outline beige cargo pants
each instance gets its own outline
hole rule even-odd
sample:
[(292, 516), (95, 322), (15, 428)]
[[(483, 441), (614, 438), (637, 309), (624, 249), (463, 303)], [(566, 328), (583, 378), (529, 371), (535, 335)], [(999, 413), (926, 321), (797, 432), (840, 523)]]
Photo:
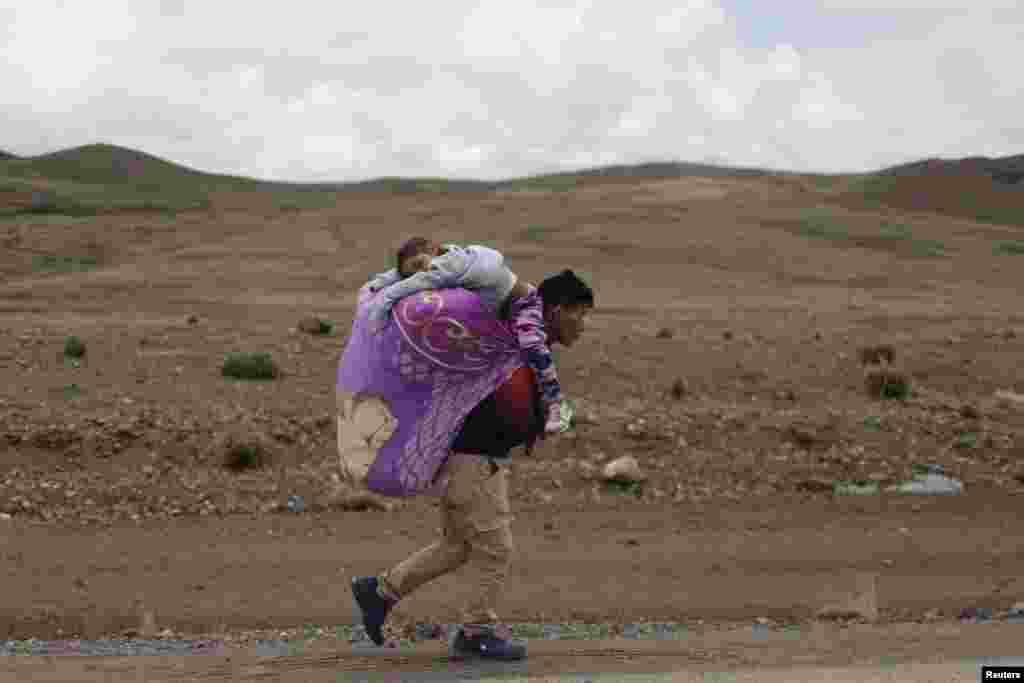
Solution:
[(445, 464), (440, 475), (449, 481), (440, 501), (442, 539), (416, 553), (380, 576), (381, 593), (387, 598), (401, 599), (428, 582), (459, 569), (464, 569), (466, 581), (473, 587), (473, 594), (461, 613), (465, 625), (485, 625), (499, 622), (496, 607), (507, 576), (513, 550), (507, 467), (479, 455), (458, 453), (452, 455)]

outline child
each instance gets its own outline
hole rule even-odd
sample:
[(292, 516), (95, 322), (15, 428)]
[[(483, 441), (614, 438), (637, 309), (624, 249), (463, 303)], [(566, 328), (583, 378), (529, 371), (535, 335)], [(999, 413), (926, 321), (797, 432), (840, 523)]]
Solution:
[[(370, 309), (370, 321), (381, 325), (387, 320), (391, 309), (398, 300), (422, 290), (460, 287), (475, 291), (479, 294), (482, 303), (502, 318), (507, 317), (508, 303), (529, 293), (531, 286), (518, 280), (517, 276), (505, 266), (503, 254), (484, 246), (439, 245), (419, 236), (406, 242), (396, 253), (396, 268), (376, 276), (370, 284), (370, 290), (381, 293)], [(515, 321), (516, 334), (528, 365), (534, 371), (544, 404), (545, 434), (564, 432), (560, 384), (544, 331), (534, 321), (541, 318), (537, 316), (522, 316)]]

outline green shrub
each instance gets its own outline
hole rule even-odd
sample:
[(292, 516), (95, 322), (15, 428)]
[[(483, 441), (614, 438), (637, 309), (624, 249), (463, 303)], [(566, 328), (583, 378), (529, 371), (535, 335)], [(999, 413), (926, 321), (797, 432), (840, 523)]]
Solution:
[(224, 462), (224, 466), (229, 469), (236, 471), (251, 469), (260, 469), (264, 464), (265, 459), (263, 453), (257, 446), (249, 444), (237, 444), (232, 447), (225, 453)]
[(1016, 241), (1009, 242), (1000, 242), (995, 248), (995, 255), (1024, 255), (1024, 242)]
[(34, 266), (38, 270), (46, 272), (57, 273), (86, 272), (96, 267), (98, 262), (95, 258), (91, 257), (44, 255), (40, 255), (35, 258)]
[(849, 235), (845, 227), (835, 223), (833, 214), (823, 211), (811, 211), (801, 218), (799, 229), (800, 234), (808, 238), (821, 239), (836, 241), (847, 240)]
[(521, 233), (523, 238), (530, 241), (541, 241), (545, 235), (545, 229), (543, 226), (535, 225), (530, 225)]
[(70, 358), (82, 358), (86, 353), (86, 347), (79, 337), (75, 336), (71, 336), (66, 339), (64, 347), (64, 355)]
[(255, 380), (276, 379), (280, 373), (269, 353), (237, 353), (229, 355), (222, 368), (222, 376), (236, 379)]

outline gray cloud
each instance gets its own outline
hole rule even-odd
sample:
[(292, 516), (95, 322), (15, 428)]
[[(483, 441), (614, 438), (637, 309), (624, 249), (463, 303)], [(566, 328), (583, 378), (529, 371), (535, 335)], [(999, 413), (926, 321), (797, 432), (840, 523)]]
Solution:
[(1024, 9), (1012, 2), (936, 3), (792, 0), (770, 31), (751, 37), (761, 5), (737, 0), (656, 0), (628, 5), (594, 0), (553, 3), (453, 0), (443, 3), (371, 3), (354, 12), (344, 6), (296, 1), (272, 5), (174, 0), (82, 4), (37, 0), (0, 8), (0, 79), (5, 97), (1, 148), (27, 155), (99, 140), (132, 146), (202, 169), (280, 179), (356, 179), (380, 175), (421, 174), (497, 178), (589, 165), (662, 159), (707, 160), (801, 170), (865, 170), (924, 156), (1021, 153), (1024, 76), (1017, 65)]

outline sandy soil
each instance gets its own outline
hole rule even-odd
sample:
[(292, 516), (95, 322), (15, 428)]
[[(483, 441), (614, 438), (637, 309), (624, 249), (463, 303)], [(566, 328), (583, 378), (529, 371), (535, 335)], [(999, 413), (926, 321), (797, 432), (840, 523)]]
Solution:
[[(507, 193), (499, 197), (344, 197), (335, 209), (284, 213), (225, 210), (166, 217), (35, 218), (6, 221), (0, 231), (0, 327), (0, 528), (5, 588), (0, 630), (7, 638), (97, 636), (137, 627), (141, 613), (154, 613), (157, 626), (183, 634), (352, 622), (348, 579), (392, 564), (431, 538), (437, 523), (429, 501), (414, 501), (393, 513), (340, 510), (334, 487), (333, 376), (351, 318), (355, 288), (387, 266), (391, 248), (411, 233), (495, 245), (521, 275), (534, 281), (567, 265), (590, 279), (599, 299), (583, 341), (556, 357), (566, 393), (579, 404), (581, 423), (574, 435), (545, 443), (533, 458), (518, 457), (514, 481), (518, 554), (502, 614), (509, 621), (588, 621), (608, 623), (672, 619), (707, 627), (766, 618), (775, 626), (808, 622), (823, 605), (854, 600), (865, 574), (874, 578), (880, 625), (949, 621), (965, 607), (989, 607), (997, 614), (1024, 599), (1023, 465), (1024, 317), (1020, 309), (1020, 256), (994, 257), (992, 244), (1020, 231), (920, 213), (884, 212), (776, 180), (698, 180), (563, 193)], [(965, 483), (967, 494), (956, 498), (832, 497), (832, 483), (860, 478), (890, 485), (910, 477), (913, 464), (934, 462)], [(890, 343), (915, 390), (907, 401), (880, 401), (865, 394), (859, 348)], [(453, 620), (461, 588), (455, 578), (430, 586), (403, 607), (397, 623)], [(238, 473), (223, 468), (218, 438), (231, 431), (256, 436), (273, 455), (265, 468)], [(628, 453), (650, 476), (639, 497), (614, 493), (592, 477), (591, 467)], [(223, 358), (234, 351), (268, 351), (284, 370), (281, 378), (260, 384), (221, 377)], [(90, 256), (99, 265), (86, 273), (40, 273), (31, 266), (36, 254)], [(809, 239), (800, 228), (813, 207), (851, 239)], [(308, 314), (337, 322), (335, 334), (313, 337), (295, 329)], [(76, 364), (60, 355), (66, 336), (83, 339), (88, 354)], [(293, 516), (279, 508), (290, 494), (303, 495), (309, 511)], [(896, 222), (915, 238), (877, 239), (879, 226)], [(913, 239), (941, 241), (943, 256), (921, 256)], [(556, 672), (565, 660), (557, 657), (537, 672)]]

